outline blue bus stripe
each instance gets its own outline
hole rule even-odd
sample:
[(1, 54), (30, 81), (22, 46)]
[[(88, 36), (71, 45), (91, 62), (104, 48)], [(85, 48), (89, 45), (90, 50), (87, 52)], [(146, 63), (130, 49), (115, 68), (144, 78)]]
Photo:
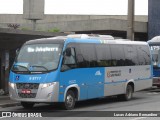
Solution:
[[(103, 84), (113, 84), (126, 82), (129, 80), (119, 80), (121, 81), (111, 82), (106, 82)], [(153, 78), (144, 78), (142, 79), (135, 79), (134, 81), (149, 80)]]

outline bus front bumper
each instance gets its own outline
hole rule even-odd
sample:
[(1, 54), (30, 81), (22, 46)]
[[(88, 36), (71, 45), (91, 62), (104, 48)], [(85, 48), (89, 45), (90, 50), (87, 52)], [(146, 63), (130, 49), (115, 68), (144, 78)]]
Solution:
[(160, 77), (154, 77), (153, 80), (153, 86), (155, 86), (160, 87)]
[[(51, 84), (49, 84), (49, 86), (46, 84), (39, 84), (38, 89), (27, 89), (22, 87), (22, 88), (17, 89), (17, 82), (16, 84), (12, 83), (9, 83), (9, 91), (10, 97), (11, 99), (16, 101), (31, 102), (45, 102), (43, 103), (50, 102), (58, 102), (59, 86), (59, 82), (54, 82)], [(22, 83), (23, 86), (28, 85), (28, 86), (32, 84), (33, 83)], [(24, 93), (25, 89), (26, 91), (30, 91), (30, 93)]]

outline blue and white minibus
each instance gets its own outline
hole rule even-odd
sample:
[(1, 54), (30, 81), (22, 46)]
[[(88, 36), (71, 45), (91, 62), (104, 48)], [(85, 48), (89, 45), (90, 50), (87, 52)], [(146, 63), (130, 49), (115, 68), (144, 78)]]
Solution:
[(148, 41), (148, 43), (151, 49), (152, 58), (153, 66), (153, 86), (155, 86), (160, 87), (160, 36), (157, 36)]
[(71, 35), (67, 36), (62, 36), (50, 38), (45, 38), (41, 39), (31, 40), (25, 43), (21, 48), (15, 60), (10, 72), (9, 87), (10, 98), (17, 101), (20, 101), (24, 108), (32, 108), (35, 103), (62, 103), (65, 109), (73, 109), (75, 105), (76, 101), (98, 98), (115, 95), (125, 100), (129, 100), (132, 98), (133, 92), (148, 88), (152, 86), (152, 68), (150, 50), (149, 45), (145, 42), (129, 41), (117, 40), (113, 40), (113, 37), (104, 36), (96, 35)]

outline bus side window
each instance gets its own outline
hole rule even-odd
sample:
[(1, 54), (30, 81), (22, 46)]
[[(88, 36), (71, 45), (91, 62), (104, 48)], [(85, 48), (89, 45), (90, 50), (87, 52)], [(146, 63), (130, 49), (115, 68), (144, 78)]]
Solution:
[(125, 61), (125, 65), (128, 66), (134, 66), (139, 64), (138, 60), (137, 57), (138, 59), (137, 49), (135, 45), (124, 45)]
[(141, 45), (143, 46), (137, 46), (138, 53), (139, 65), (150, 65), (151, 64), (150, 53), (148, 46)]
[(112, 66), (124, 66), (125, 64), (125, 60), (124, 49), (123, 45), (115, 45), (111, 44), (110, 46), (111, 50), (112, 62)]
[(111, 66), (111, 61), (112, 63), (111, 58), (110, 46), (106, 44), (96, 44), (96, 51), (97, 59), (98, 67), (107, 67)]
[(76, 63), (75, 58), (75, 53), (74, 48), (67, 48), (65, 51), (64, 60), (64, 64), (66, 65), (70, 64), (68, 65), (72, 64), (75, 64)]
[(95, 45), (93, 44), (87, 43), (89, 44), (79, 44), (79, 49), (80, 50), (76, 51), (77, 55), (77, 63), (79, 68), (84, 68), (97, 67), (97, 60), (96, 56)]
[(84, 59), (83, 55), (81, 54), (77, 54), (77, 58), (76, 56), (77, 60), (77, 64), (79, 68), (86, 68), (87, 66), (87, 64), (85, 60)]
[(75, 54), (75, 49), (71, 47), (70, 47), (66, 48), (66, 49), (63, 56), (63, 63), (61, 71), (62, 70), (63, 71), (71, 69), (76, 67), (76, 63)]

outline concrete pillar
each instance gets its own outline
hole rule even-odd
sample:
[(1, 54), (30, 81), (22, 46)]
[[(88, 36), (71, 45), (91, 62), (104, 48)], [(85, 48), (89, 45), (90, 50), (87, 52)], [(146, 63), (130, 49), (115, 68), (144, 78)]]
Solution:
[(0, 72), (1, 76), (0, 74), (1, 78), (0, 80), (2, 81), (0, 81), (1, 85), (1, 89), (2, 89), (6, 92), (4, 93), (8, 93), (8, 89), (9, 75), (9, 51), (7, 50), (3, 50), (1, 53), (1, 64), (0, 69), (1, 71)]
[(5, 89), (4, 89), (6, 94), (7, 93), (8, 93), (9, 90), (8, 89), (9, 75), (9, 70), (10, 72), (9, 65), (9, 50), (5, 50)]
[(2, 70), (2, 51), (0, 51), (0, 89), (2, 89), (2, 85), (3, 86), (2, 84), (3, 82), (2, 73), (3, 75)]
[(23, 17), (24, 19), (35, 20), (39, 20), (44, 18), (44, 0), (23, 0)]
[(1, 53), (1, 64), (0, 68), (1, 78), (1, 83), (0, 81), (1, 85), (1, 89), (3, 89), (4, 91), (5, 87), (5, 56), (4, 58), (5, 54), (4, 56), (4, 50), (2, 50)]
[(128, 22), (127, 35), (127, 39), (134, 40), (134, 12), (135, 0), (128, 0)]
[(32, 30), (34, 30), (35, 32), (36, 28), (36, 21), (38, 20), (32, 20)]
[(23, 18), (26, 19), (31, 20), (33, 25), (32, 28), (34, 30), (36, 30), (36, 21), (39, 20), (43, 19), (44, 17), (44, 0), (23, 0)]

